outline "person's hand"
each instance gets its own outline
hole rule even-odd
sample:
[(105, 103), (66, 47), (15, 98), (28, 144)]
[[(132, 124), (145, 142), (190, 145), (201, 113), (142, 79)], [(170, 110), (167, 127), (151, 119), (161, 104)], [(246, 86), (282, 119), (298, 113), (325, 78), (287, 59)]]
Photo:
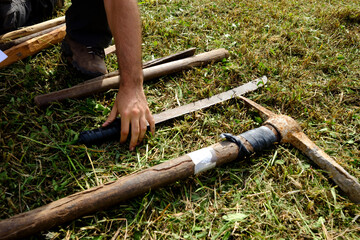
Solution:
[(102, 126), (104, 127), (110, 124), (120, 113), (121, 119), (121, 132), (120, 143), (124, 143), (126, 140), (130, 130), (131, 125), (131, 138), (129, 148), (132, 151), (143, 139), (145, 135), (147, 128), (148, 122), (149, 124), (151, 133), (154, 135), (155, 133), (155, 123), (151, 113), (148, 106), (144, 92), (142, 86), (140, 87), (131, 88), (127, 87), (120, 87), (113, 107), (111, 112), (106, 121)]
[(104, 4), (108, 21), (114, 40), (116, 48), (116, 52), (121, 80), (119, 86), (119, 91), (115, 103), (109, 116), (103, 126), (106, 126), (113, 121), (120, 113), (121, 119), (121, 134), (120, 143), (125, 143), (131, 127), (131, 131), (130, 150), (133, 150), (144, 138), (147, 128), (147, 123), (149, 123), (150, 129), (153, 135), (155, 132), (155, 123), (148, 106), (143, 89), (143, 76), (141, 50), (141, 21), (140, 14), (136, 0), (128, 0), (124, 1), (112, 0), (106, 0)]

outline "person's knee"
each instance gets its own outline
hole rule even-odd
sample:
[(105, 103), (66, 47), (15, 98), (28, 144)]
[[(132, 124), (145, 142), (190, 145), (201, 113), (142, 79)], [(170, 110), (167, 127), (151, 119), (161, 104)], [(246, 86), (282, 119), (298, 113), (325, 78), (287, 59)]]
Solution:
[(57, 9), (63, 8), (64, 4), (64, 0), (32, 0), (32, 10), (31, 19), (32, 24), (38, 23), (43, 21), (47, 19), (53, 15)]

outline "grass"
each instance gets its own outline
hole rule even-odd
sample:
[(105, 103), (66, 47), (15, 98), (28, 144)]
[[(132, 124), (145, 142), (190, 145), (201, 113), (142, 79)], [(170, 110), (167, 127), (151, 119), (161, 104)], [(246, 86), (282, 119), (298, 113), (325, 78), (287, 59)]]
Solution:
[[(302, 1), (182, 0), (139, 0), (143, 30), (143, 61), (164, 56), (195, 46), (198, 53), (219, 48), (229, 49), (230, 57), (225, 61), (147, 82), (144, 86), (151, 110), (155, 113), (177, 106), (177, 101), (184, 104), (219, 93), (264, 75), (269, 78), (268, 86), (246, 95), (274, 112), (289, 115), (298, 121), (307, 135), (356, 178), (360, 178), (360, 69), (360, 10), (358, 1)], [(149, 137), (133, 152), (128, 151), (128, 144), (109, 143), (98, 147), (86, 148), (72, 144), (80, 131), (98, 127), (105, 121), (114, 100), (115, 90), (81, 99), (55, 103), (44, 109), (37, 108), (33, 101), (35, 96), (68, 87), (83, 81), (62, 59), (60, 47), (56, 45), (11, 66), (0, 70), (0, 100), (1, 104), (0, 139), (1, 143), (0, 182), (0, 218), (4, 219), (41, 206), (68, 195), (108, 182), (220, 141), (219, 135), (223, 132), (238, 134), (261, 125), (257, 115), (244, 107), (241, 101), (237, 99), (158, 125), (155, 137)], [(360, 207), (351, 202), (320, 168), (315, 165), (299, 151), (288, 145), (278, 145), (248, 159), (227, 165), (149, 193), (104, 211), (98, 212), (31, 237), (33, 239), (283, 239), (360, 239)], [(116, 56), (108, 56), (106, 62), (110, 71), (117, 69)]]

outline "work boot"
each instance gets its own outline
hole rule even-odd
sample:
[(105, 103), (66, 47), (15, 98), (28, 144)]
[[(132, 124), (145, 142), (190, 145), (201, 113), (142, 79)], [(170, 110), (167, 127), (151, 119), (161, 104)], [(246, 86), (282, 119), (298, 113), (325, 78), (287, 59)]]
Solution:
[(77, 42), (73, 40), (67, 35), (62, 43), (63, 56), (64, 55), (70, 64), (80, 72), (85, 75), (92, 78), (100, 76), (108, 73), (104, 60), (105, 54), (103, 49), (101, 48), (86, 46)]

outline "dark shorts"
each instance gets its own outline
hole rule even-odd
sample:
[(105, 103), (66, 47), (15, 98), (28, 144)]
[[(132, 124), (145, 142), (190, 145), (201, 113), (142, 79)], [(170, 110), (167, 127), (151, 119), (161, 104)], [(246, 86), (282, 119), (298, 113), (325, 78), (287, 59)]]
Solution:
[(107, 18), (104, 6), (104, 0), (72, 0), (72, 4), (66, 13), (66, 18), (67, 34), (74, 40), (80, 43), (88, 46), (99, 47), (104, 48), (108, 46), (112, 39), (112, 35), (108, 25)]
[[(87, 46), (100, 47), (104, 48), (108, 46), (111, 41), (112, 37), (108, 24), (103, 0), (72, 0), (72, 4), (66, 13), (67, 34), (74, 40)], [(43, 21), (45, 18), (50, 17), (54, 10), (58, 0), (0, 0), (0, 34), (14, 30), (20, 27), (37, 23)]]
[(8, 1), (0, 0), (0, 33), (3, 33), (17, 29), (17, 28), (25, 25), (28, 21), (29, 20), (32, 9), (31, 1), (30, 0), (26, 0)]

